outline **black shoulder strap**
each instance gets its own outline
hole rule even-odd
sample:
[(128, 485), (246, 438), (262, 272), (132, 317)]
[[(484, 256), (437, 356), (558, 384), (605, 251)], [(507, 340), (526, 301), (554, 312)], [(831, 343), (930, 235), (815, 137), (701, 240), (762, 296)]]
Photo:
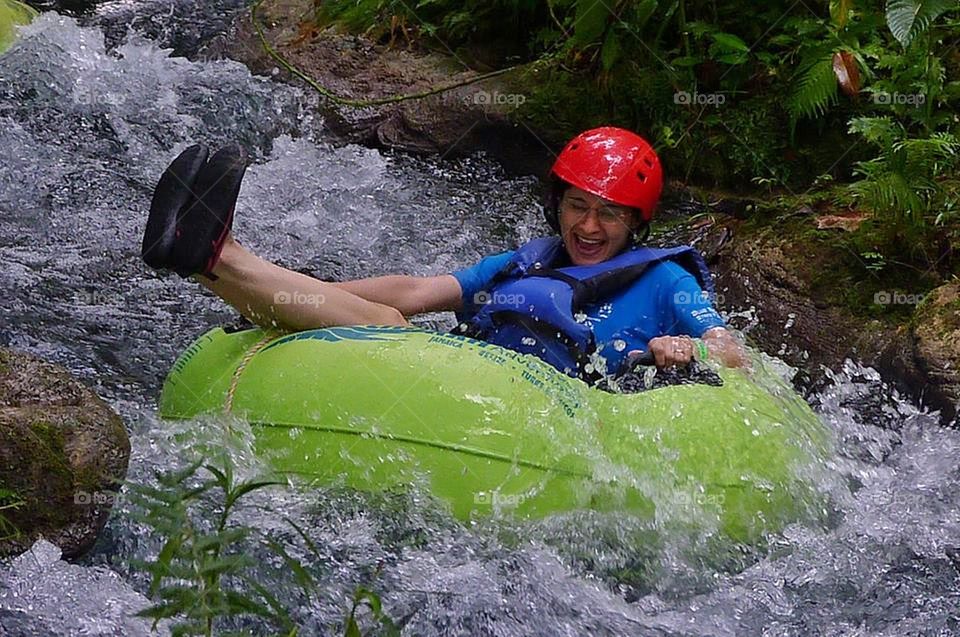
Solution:
[(602, 273), (588, 279), (580, 280), (558, 270), (547, 268), (537, 268), (528, 272), (528, 276), (541, 276), (560, 280), (568, 284), (573, 290), (572, 312), (576, 313), (584, 307), (595, 303), (634, 283), (648, 269), (649, 263), (633, 265)]

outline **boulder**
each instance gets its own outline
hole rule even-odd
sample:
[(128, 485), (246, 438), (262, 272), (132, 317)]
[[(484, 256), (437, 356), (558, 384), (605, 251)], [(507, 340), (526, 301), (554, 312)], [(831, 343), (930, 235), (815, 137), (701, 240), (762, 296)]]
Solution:
[[(90, 548), (106, 521), (120, 483), (125, 477), (130, 451), (129, 441), (122, 419), (93, 392), (60, 367), (19, 352), (0, 348), (0, 488), (13, 492), (22, 505), (2, 511), (8, 528), (0, 530), (0, 556), (24, 552), (41, 536), (60, 547), (66, 557), (76, 557)], [(18, 531), (11, 538), (10, 525)]]
[[(949, 284), (935, 290), (918, 309), (910, 326), (865, 319), (851, 314), (849, 310), (824, 297), (823, 285), (843, 286), (842, 265), (835, 252), (808, 242), (801, 247), (790, 237), (766, 230), (748, 230), (734, 219), (725, 224), (732, 236), (709, 263), (716, 276), (717, 302), (721, 309), (732, 313), (732, 324), (748, 333), (754, 345), (769, 354), (779, 357), (800, 370), (795, 382), (802, 389), (814, 388), (826, 379), (824, 368), (839, 370), (847, 358), (873, 367), (903, 394), (941, 413), (941, 424), (948, 425), (955, 420), (960, 394), (960, 304), (957, 300), (958, 284)], [(837, 273), (834, 283), (824, 283), (824, 277), (815, 283), (817, 271)]]
[(929, 378), (929, 387), (925, 388), (931, 395), (928, 399), (932, 406), (939, 407), (945, 420), (955, 421), (960, 401), (960, 282), (955, 281), (936, 288), (926, 296), (914, 315), (913, 331), (916, 341), (916, 355), (921, 367)]

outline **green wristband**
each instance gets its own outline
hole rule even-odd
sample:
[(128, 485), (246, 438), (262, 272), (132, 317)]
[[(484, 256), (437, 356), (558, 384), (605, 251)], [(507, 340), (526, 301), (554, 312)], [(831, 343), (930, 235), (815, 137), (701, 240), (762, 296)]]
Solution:
[(701, 361), (705, 361), (709, 356), (709, 351), (705, 343), (700, 339), (693, 339), (697, 349), (697, 360)]

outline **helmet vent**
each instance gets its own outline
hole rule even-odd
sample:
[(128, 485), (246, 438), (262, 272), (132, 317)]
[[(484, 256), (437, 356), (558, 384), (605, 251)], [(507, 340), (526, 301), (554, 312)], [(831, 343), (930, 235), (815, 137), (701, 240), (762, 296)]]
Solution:
[(576, 150), (580, 145), (579, 143), (575, 143), (570, 146), (570, 150)]
[(637, 176), (640, 180), (640, 181), (645, 183), (647, 179), (647, 177), (644, 173), (640, 172), (637, 172)]
[(643, 158), (644, 162), (648, 167), (653, 168), (654, 165), (652, 161), (649, 157), (645, 157)]

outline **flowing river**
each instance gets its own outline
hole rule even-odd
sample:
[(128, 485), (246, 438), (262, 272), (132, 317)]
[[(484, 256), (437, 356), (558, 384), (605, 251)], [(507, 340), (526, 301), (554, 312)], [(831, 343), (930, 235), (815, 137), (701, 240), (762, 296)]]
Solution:
[[(227, 60), (202, 61), (202, 45), (226, 27), (239, 4), (120, 0), (83, 8), (79, 22), (65, 3), (44, 14), (0, 61), (0, 342), (63, 364), (102, 395), (126, 421), (133, 449), (128, 479), (135, 483), (153, 484), (155, 471), (182, 466), (189, 452), (182, 428), (159, 421), (155, 405), (165, 373), (177, 356), (201, 331), (237, 318), (229, 308), (191, 282), (150, 272), (139, 260), (139, 243), (153, 184), (168, 161), (191, 142), (241, 142), (254, 158), (240, 195), (235, 234), (258, 254), (323, 278), (341, 279), (395, 272), (442, 274), (543, 232), (534, 179), (512, 177), (483, 155), (455, 161), (411, 158), (333, 142), (308, 93), (250, 74), (242, 64)], [(306, 598), (292, 585), (283, 561), (257, 543), (246, 548), (257, 559), (254, 576), (290, 609), (303, 634), (340, 634), (357, 585), (377, 591), (385, 612), (408, 635), (653, 635), (661, 636), (960, 635), (960, 433), (939, 428), (936, 418), (897, 396), (871, 371), (852, 363), (832, 375), (833, 384), (809, 399), (837, 439), (830, 465), (834, 511), (826, 528), (792, 525), (762, 554), (744, 556), (742, 568), (718, 570), (670, 549), (652, 558), (656, 573), (639, 581), (629, 574), (642, 548), (629, 543), (630, 524), (616, 517), (579, 524), (508, 528), (460, 524), (416, 494), (398, 499), (325, 490), (273, 489), (252, 494), (236, 521), (283, 541), (319, 582), (316, 593)], [(0, 635), (147, 635), (151, 622), (133, 615), (146, 606), (149, 576), (132, 564), (157, 556), (161, 541), (122, 496), (95, 549), (78, 563), (65, 563), (49, 544), (0, 567)], [(242, 475), (253, 475), (259, 467), (241, 438), (224, 442)], [(452, 316), (438, 315), (418, 322), (441, 330), (453, 326)], [(187, 423), (192, 436), (218, 436), (208, 422)], [(259, 620), (242, 619), (227, 625), (261, 634)], [(310, 551), (283, 518), (295, 520), (313, 545)], [(362, 631), (377, 634), (369, 615), (361, 614)]]

